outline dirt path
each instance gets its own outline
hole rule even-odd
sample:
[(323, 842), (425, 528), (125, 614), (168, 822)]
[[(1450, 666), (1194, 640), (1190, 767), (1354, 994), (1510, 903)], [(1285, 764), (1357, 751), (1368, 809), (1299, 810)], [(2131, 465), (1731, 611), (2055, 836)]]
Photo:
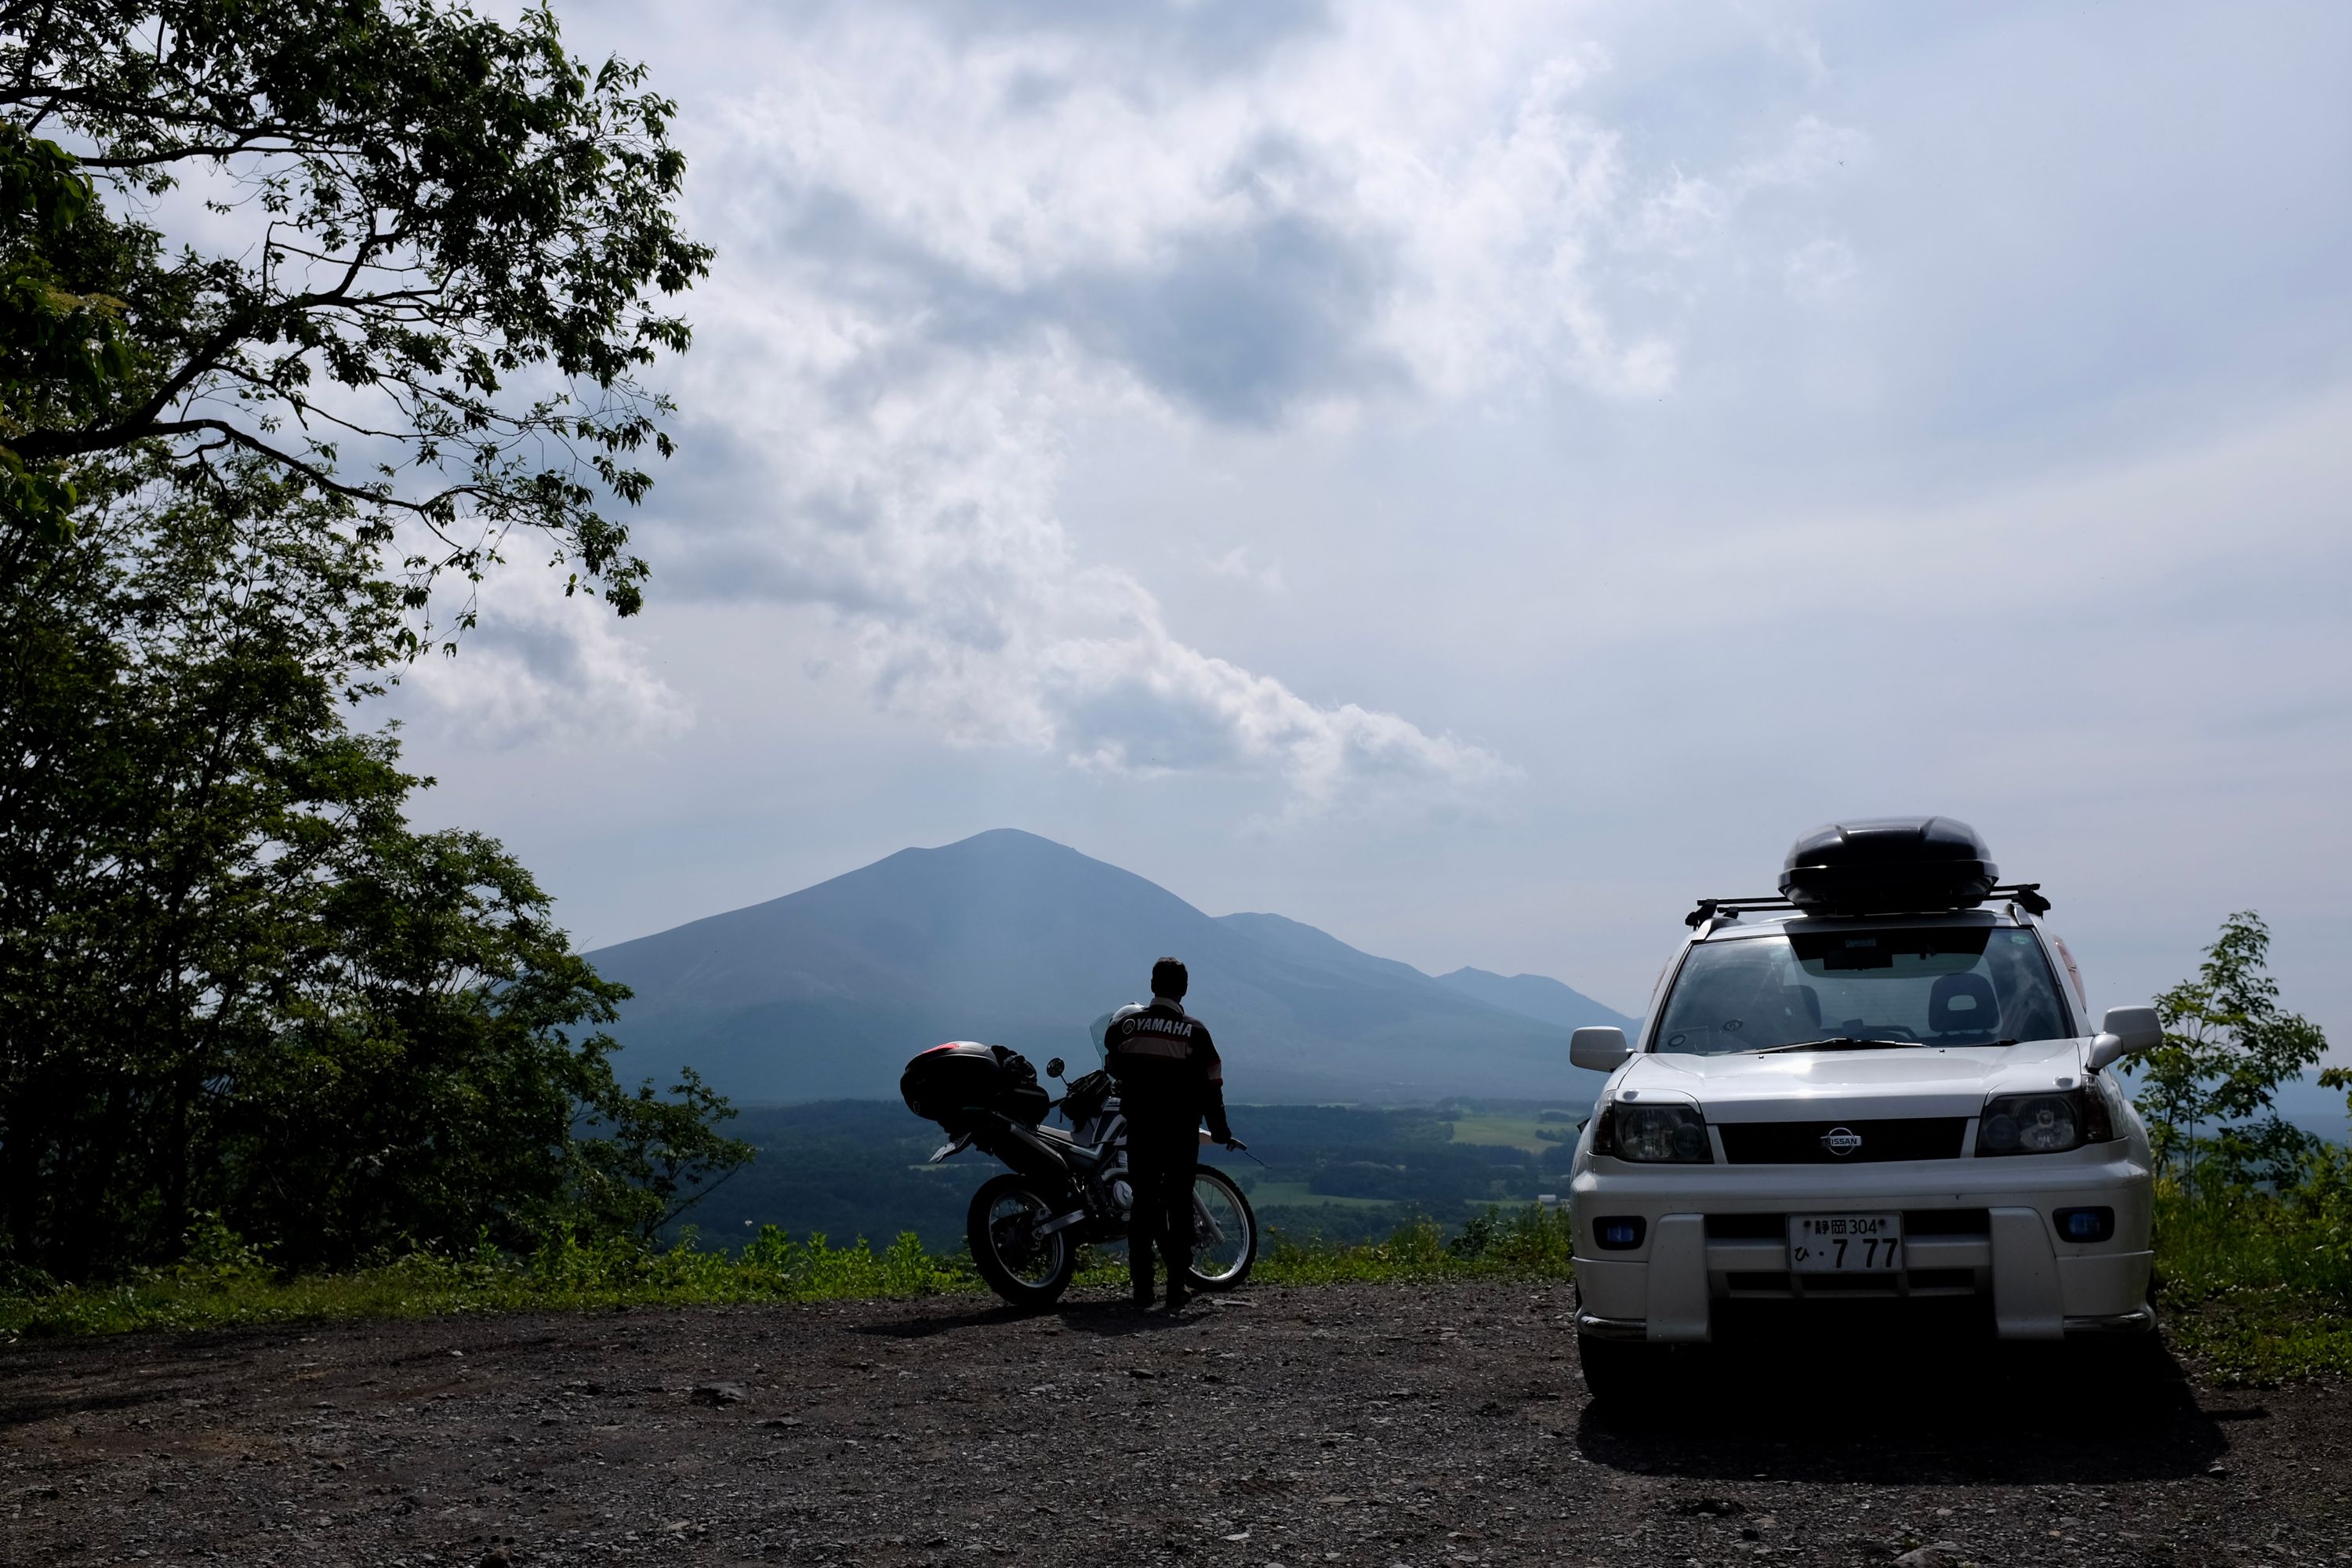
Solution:
[(1214, 1565), (1563, 1562), (1621, 1564), (1881, 1562), (1937, 1541), (1983, 1564), (2352, 1563), (2352, 1391), (2338, 1384), (2234, 1392), (2138, 1369), (2120, 1391), (2078, 1357), (1979, 1355), (1838, 1336), (1718, 1363), (1696, 1389), (1660, 1396), (1681, 1427), (1632, 1424), (1587, 1409), (1561, 1288), (1501, 1286), (1263, 1290), (1171, 1322), (1081, 1301), (1049, 1318), (1013, 1319), (971, 1300), (452, 1320), (0, 1346), (0, 1562), (365, 1563), (924, 1563), (1169, 1562)]

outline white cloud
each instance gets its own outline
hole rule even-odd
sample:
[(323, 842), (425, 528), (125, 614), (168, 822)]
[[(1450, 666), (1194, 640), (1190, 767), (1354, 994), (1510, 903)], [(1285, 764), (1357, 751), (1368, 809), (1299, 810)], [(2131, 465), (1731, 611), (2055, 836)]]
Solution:
[[(1365, 414), (1557, 387), (1607, 400), (1657, 397), (1675, 383), (1681, 304), (1671, 269), (1718, 241), (1753, 191), (1805, 185), (1860, 142), (1808, 119), (1775, 151), (1706, 178), (1672, 169), (1644, 176), (1583, 100), (1611, 62), (1556, 6), (1516, 3), (1467, 16), (1398, 3), (1265, 35), (1211, 70), (1100, 18), (1003, 32), (883, 4), (803, 15), (758, 89), (709, 102), (696, 127), (695, 227), (720, 247), (719, 271), (696, 299), (701, 335), (681, 400), (709, 424), (687, 448), (695, 477), (666, 485), (671, 524), (658, 531), (656, 592), (756, 596), (823, 606), (839, 642), (816, 655), (860, 673), (882, 705), (919, 718), (960, 743), (1028, 746), (1100, 770), (1237, 769), (1283, 779), (1297, 802), (1335, 803), (1353, 790), (1476, 794), (1512, 775), (1493, 752), (1354, 701), (1318, 701), (1182, 640), (1133, 571), (1087, 558), (1056, 510), (1067, 434), (1085, 415), (1113, 407), (1180, 426), (1349, 426)], [(1234, 551), (1208, 568), (1281, 593), (1281, 573)]]
[(1783, 260), (1783, 273), (1789, 294), (1808, 304), (1824, 304), (1839, 297), (1860, 273), (1859, 264), (1851, 247), (1842, 239), (1825, 237), (1814, 239), (1788, 252)]
[(1743, 163), (1735, 174), (1734, 187), (1742, 195), (1772, 188), (1810, 189), (1835, 177), (1839, 169), (1860, 164), (1871, 152), (1870, 140), (1856, 129), (1831, 124), (1809, 114), (1796, 120), (1786, 141), (1770, 153)]
[(1240, 545), (1215, 556), (1205, 558), (1202, 563), (1207, 571), (1216, 575), (1249, 584), (1267, 594), (1279, 596), (1287, 594), (1287, 584), (1279, 564), (1271, 563), (1262, 565), (1255, 563), (1249, 546)]
[(430, 651), (399, 677), (405, 705), (421, 703), (434, 714), (439, 727), (477, 745), (493, 748), (541, 743), (568, 749), (649, 746), (682, 735), (695, 722), (690, 704), (650, 669), (635, 635), (590, 595), (564, 597), (562, 580), (554, 571), (516, 569), (500, 573), (485, 584), (478, 624), (460, 634), (456, 656)]

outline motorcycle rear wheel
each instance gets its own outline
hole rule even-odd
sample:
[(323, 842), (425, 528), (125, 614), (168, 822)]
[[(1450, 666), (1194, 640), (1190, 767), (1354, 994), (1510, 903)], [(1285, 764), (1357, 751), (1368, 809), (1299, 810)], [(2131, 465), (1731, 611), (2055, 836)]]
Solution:
[(1041, 1237), (1034, 1235), (1034, 1226), (1054, 1216), (1052, 1199), (1027, 1178), (1016, 1173), (1001, 1173), (985, 1182), (974, 1194), (968, 1212), (967, 1244), (976, 1267), (992, 1289), (1010, 1305), (1036, 1310), (1052, 1306), (1066, 1292), (1076, 1268), (1077, 1247), (1070, 1230)]
[(1235, 1289), (1248, 1279), (1258, 1247), (1258, 1229), (1254, 1211), (1238, 1185), (1220, 1169), (1203, 1165), (1196, 1169), (1193, 1186), (1195, 1241), (1186, 1274), (1192, 1289), (1216, 1292)]

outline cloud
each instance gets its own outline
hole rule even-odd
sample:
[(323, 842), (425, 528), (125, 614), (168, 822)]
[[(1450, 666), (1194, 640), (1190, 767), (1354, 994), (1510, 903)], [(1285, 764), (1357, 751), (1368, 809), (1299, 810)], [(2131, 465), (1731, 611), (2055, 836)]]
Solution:
[(1278, 563), (1261, 566), (1253, 562), (1249, 546), (1242, 545), (1203, 561), (1204, 568), (1213, 574), (1246, 584), (1271, 595), (1283, 595), (1289, 591)]
[(544, 743), (569, 749), (648, 746), (674, 738), (693, 726), (691, 706), (647, 667), (643, 647), (592, 595), (565, 596), (553, 571), (509, 570), (485, 584), (478, 624), (459, 635), (457, 654), (429, 653), (401, 673), (399, 706), (425, 708), (440, 728), (486, 748)]
[[(1471, 18), (1415, 5), (1148, 5), (1111, 12), (1045, 1), (1017, 7), (861, 5), (800, 13), (760, 85), (709, 98), (693, 124), (695, 229), (719, 246), (719, 270), (696, 299), (701, 346), (685, 367), (688, 481), (657, 492), (656, 591), (818, 605), (836, 643), (814, 656), (958, 743), (1029, 746), (1108, 773), (1238, 770), (1281, 779), (1295, 802), (1334, 804), (1354, 793), (1479, 794), (1513, 776), (1493, 752), (1354, 700), (1317, 701), (1183, 640), (1133, 570), (1087, 557), (1056, 510), (1070, 431), (1100, 413), (1240, 432), (1348, 424), (1469, 399), (1561, 388), (1606, 401), (1660, 396), (1676, 382), (1683, 307), (1674, 268), (1718, 242), (1756, 191), (1802, 188), (1861, 145), (1850, 132), (1802, 119), (1782, 144), (1712, 176), (1642, 170), (1584, 102), (1610, 59), (1553, 6), (1507, 4)], [(1234, 553), (1211, 568), (1280, 590), (1281, 576)]]
[(1859, 264), (1850, 246), (1841, 239), (1827, 237), (1814, 239), (1788, 252), (1782, 262), (1787, 289), (1793, 298), (1810, 304), (1826, 304), (1840, 296), (1859, 274)]
[[(914, 646), (895, 629), (872, 637), (873, 674), (894, 700), (917, 709), (962, 740), (984, 742), (1018, 734), (1089, 771), (1146, 776), (1189, 771), (1266, 773), (1285, 780), (1297, 804), (1320, 808), (1352, 798), (1431, 800), (1511, 782), (1518, 772), (1486, 748), (1351, 703), (1318, 706), (1276, 680), (1190, 647), (1170, 634), (1150, 595), (1121, 574), (1097, 571), (1076, 580), (1092, 616), (1075, 625), (1040, 616), (981, 669), (950, 645)], [(1017, 681), (1002, 679), (1006, 664), (1021, 674)]]

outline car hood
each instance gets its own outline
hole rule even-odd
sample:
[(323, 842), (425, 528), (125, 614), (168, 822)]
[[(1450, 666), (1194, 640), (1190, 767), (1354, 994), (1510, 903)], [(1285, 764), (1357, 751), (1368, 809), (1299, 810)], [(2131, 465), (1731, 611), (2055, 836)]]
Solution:
[(1902, 1118), (1976, 1115), (1989, 1094), (2047, 1089), (2081, 1081), (2083, 1041), (2060, 1039), (1999, 1047), (1919, 1047), (1708, 1056), (1647, 1052), (1630, 1058), (1614, 1086), (1619, 1098), (1652, 1092), (1695, 1100), (1712, 1121), (1744, 1122), (1832, 1118)]

